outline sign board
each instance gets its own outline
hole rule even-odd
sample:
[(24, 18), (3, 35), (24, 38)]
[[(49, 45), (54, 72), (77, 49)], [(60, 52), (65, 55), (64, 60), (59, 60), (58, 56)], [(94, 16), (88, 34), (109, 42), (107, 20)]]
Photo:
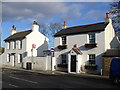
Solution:
[(51, 47), (50, 52), (54, 52), (54, 49), (52, 48)]
[(32, 48), (36, 48), (36, 44), (32, 44)]

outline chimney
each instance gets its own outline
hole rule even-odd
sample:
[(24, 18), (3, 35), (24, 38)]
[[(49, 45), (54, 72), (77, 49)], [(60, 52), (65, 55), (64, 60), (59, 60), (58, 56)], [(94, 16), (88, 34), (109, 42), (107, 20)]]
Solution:
[(110, 15), (107, 11), (106, 16), (106, 18), (110, 18)]
[(112, 20), (110, 19), (110, 15), (108, 11), (106, 14), (105, 21), (105, 23), (112, 23)]
[(66, 26), (66, 21), (64, 21), (64, 26)]
[(16, 27), (14, 25), (12, 26), (11, 35), (12, 35), (16, 33)]
[(32, 31), (39, 31), (39, 25), (35, 20), (32, 25)]
[(66, 21), (64, 21), (64, 25), (63, 25), (62, 29), (66, 29), (68, 27), (66, 25)]

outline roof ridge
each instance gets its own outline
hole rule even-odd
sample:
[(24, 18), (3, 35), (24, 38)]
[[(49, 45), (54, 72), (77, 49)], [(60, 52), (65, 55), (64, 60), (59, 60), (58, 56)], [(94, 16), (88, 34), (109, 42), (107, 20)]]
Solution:
[(5, 41), (16, 39), (20, 38), (24, 38), (25, 36), (32, 32), (32, 30), (28, 30), (24, 31), (18, 32), (12, 35), (11, 35), (4, 40)]
[(76, 26), (68, 27), (66, 29), (78, 27), (88, 26), (98, 24), (103, 23), (105, 22), (101, 22), (97, 23), (89, 24), (84, 25), (80, 25)]
[[(24, 31), (16, 32), (15, 34), (18, 33), (29, 31), (33, 31), (31, 30), (26, 30)], [(14, 35), (14, 34), (13, 34), (13, 35)]]

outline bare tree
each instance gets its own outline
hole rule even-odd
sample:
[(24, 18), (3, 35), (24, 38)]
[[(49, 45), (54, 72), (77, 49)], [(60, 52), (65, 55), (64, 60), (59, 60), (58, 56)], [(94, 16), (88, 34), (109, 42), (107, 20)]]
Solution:
[(50, 47), (54, 47), (54, 34), (61, 30), (62, 28), (62, 24), (60, 23), (52, 23), (48, 26), (49, 30), (49, 43)]
[(43, 35), (48, 36), (49, 32), (47, 30), (47, 26), (45, 24), (41, 24), (40, 27), (39, 31), (43, 34)]
[(115, 31), (120, 31), (120, 0), (114, 0), (113, 3), (110, 4), (111, 8), (110, 6), (110, 12), (112, 16), (113, 24), (113, 25), (115, 29)]
[(51, 23), (49, 26), (50, 32), (52, 36), (56, 33), (62, 29), (62, 24), (60, 23)]

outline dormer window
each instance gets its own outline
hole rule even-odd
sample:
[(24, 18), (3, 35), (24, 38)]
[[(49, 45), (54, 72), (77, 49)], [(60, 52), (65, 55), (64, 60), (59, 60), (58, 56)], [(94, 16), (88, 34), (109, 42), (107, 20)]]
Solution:
[(66, 43), (66, 36), (63, 36), (62, 39), (62, 45), (65, 45)]
[(95, 33), (90, 33), (89, 36), (89, 42), (90, 44), (94, 44), (95, 42)]

